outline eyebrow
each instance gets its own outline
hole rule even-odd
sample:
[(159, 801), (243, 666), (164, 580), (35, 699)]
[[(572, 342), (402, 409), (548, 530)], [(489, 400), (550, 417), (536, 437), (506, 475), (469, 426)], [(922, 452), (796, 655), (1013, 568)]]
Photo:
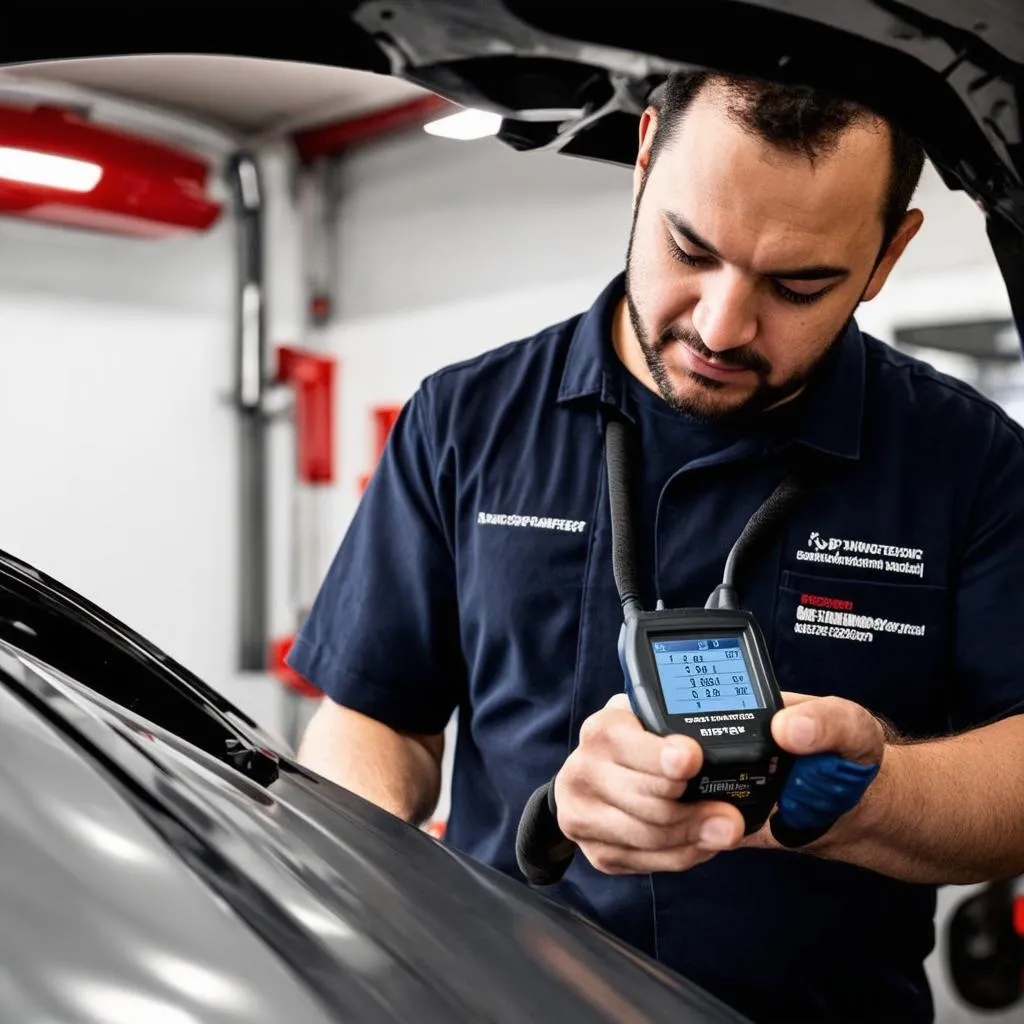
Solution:
[[(826, 265), (813, 265), (795, 268), (786, 268), (763, 272), (761, 276), (784, 280), (812, 281), (847, 277), (850, 273), (849, 268)], [(670, 211), (664, 211), (664, 216), (674, 228), (692, 244), (719, 259), (723, 258), (720, 252), (703, 238), (680, 216)]]

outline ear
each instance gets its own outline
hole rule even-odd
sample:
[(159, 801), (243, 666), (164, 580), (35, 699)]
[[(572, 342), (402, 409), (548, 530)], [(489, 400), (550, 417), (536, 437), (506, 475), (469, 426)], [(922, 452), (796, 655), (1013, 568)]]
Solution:
[(639, 192), (640, 186), (648, 171), (652, 146), (657, 129), (657, 110), (652, 106), (646, 109), (640, 118), (639, 129), (639, 146), (633, 174), (633, 183), (634, 203)]
[(920, 229), (925, 218), (921, 210), (915, 209), (906, 213), (901, 224), (869, 281), (861, 300), (863, 302), (871, 300), (880, 292), (893, 268), (912, 239)]

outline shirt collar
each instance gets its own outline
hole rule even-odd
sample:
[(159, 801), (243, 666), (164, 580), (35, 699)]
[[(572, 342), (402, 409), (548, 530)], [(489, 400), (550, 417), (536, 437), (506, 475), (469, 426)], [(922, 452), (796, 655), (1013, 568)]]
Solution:
[[(801, 406), (792, 437), (793, 441), (834, 456), (857, 460), (860, 454), (865, 378), (865, 353), (863, 337), (852, 319), (808, 383), (805, 393), (798, 400)], [(615, 311), (624, 293), (624, 273), (619, 273), (605, 288), (591, 307), (578, 319), (570, 344), (558, 394), (559, 404), (592, 397), (634, 421), (635, 412), (627, 390), (626, 372), (612, 346), (612, 330)]]
[(792, 439), (796, 442), (834, 456), (854, 460), (860, 458), (865, 382), (865, 345), (856, 322), (852, 319), (808, 383), (806, 392), (797, 400), (802, 404)]
[(571, 340), (558, 394), (559, 404), (597, 396), (601, 403), (611, 407), (631, 420), (635, 419), (627, 391), (623, 367), (612, 345), (613, 322), (616, 309), (624, 294), (625, 273), (619, 273), (605, 288), (591, 307), (578, 320)]

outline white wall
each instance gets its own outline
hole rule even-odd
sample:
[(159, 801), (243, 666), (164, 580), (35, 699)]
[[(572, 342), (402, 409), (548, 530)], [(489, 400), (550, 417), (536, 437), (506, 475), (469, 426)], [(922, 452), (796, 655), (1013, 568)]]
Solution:
[(188, 651), (195, 670), (223, 677), (228, 666), (213, 648), (195, 644), (197, 634), (234, 635), (233, 611), (222, 582), (233, 573), (231, 505), (234, 494), (232, 414), (220, 398), (230, 381), (231, 223), (227, 221), (208, 237), (161, 242), (128, 241), (5, 220), (0, 221), (0, 320), (3, 324), (3, 373), (0, 377), (0, 402), (6, 427), (3, 460), (6, 499), (0, 509), (0, 544), (105, 606), (173, 654)]
[[(239, 515), (237, 417), (230, 403), (233, 377), (236, 227), (229, 203), (222, 220), (208, 234), (165, 240), (134, 240), (0, 218), (0, 299), (4, 501), (0, 506), (0, 547), (36, 565), (112, 612), (214, 686), (274, 732), (281, 730), (282, 688), (263, 674), (241, 674), (237, 668)], [(270, 204), (266, 233), (275, 285), (268, 332), (272, 341), (297, 340), (296, 287), (288, 272), (297, 252), (288, 206), (286, 154), (270, 152), (265, 170)], [(288, 629), (287, 550), (291, 432), (284, 421), (270, 429), (274, 466), (271, 624), (277, 633)]]
[[(342, 359), (339, 421), (340, 483), (327, 506), (325, 559), (329, 559), (357, 504), (356, 478), (369, 467), (372, 442), (370, 412), (373, 405), (404, 402), (424, 375), (442, 366), (535, 331), (587, 307), (623, 263), (629, 227), (630, 179), (627, 169), (546, 154), (516, 154), (492, 140), (461, 144), (415, 134), (356, 153), (345, 162), (340, 231), (339, 321), (330, 333), (330, 343)], [(1006, 293), (987, 240), (981, 213), (965, 195), (951, 193), (929, 166), (915, 204), (925, 211), (926, 223), (881, 295), (857, 314), (863, 328), (890, 342), (896, 327), (1010, 314)], [(941, 950), (928, 962), (938, 1006), (937, 1024), (961, 1024), (981, 1018), (954, 999), (942, 970)], [(957, 887), (941, 891), (939, 922), (944, 922), (951, 905), (970, 890)], [(439, 818), (447, 814), (451, 742)], [(1020, 1018), (1017, 1013), (986, 1016), (992, 1023)]]

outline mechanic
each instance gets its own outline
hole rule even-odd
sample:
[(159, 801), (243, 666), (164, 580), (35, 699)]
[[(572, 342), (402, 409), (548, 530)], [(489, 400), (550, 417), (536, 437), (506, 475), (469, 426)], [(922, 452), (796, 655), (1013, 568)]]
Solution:
[[(641, 119), (626, 267), (584, 314), (426, 378), (405, 407), (293, 651), (291, 664), (326, 693), (301, 743), (302, 762), (410, 822), (423, 822), (438, 800), (445, 724), (459, 712), (447, 842), (516, 878), (515, 829), (529, 795), (553, 776), (559, 828), (578, 848), (563, 881), (543, 889), (758, 1021), (932, 1021), (934, 1012), (923, 963), (934, 944), (935, 886), (1016, 875), (1024, 864), (1024, 431), (976, 391), (860, 332), (852, 314), (877, 295), (924, 218), (910, 207), (924, 154), (901, 130), (861, 107), (811, 91), (699, 72), (674, 77)], [(832, 752), (882, 767), (859, 805), (809, 848), (782, 850), (766, 828), (744, 839), (739, 812), (721, 802), (678, 802), (701, 757), (693, 740), (647, 734), (629, 709), (615, 647), (622, 618), (613, 576), (603, 439), (607, 413), (625, 417), (639, 442), (633, 495), (642, 605), (703, 606), (742, 527), (798, 456), (813, 461), (813, 483), (774, 540), (744, 571), (740, 598), (764, 629), (787, 705), (772, 722), (777, 741), (791, 753)]]

